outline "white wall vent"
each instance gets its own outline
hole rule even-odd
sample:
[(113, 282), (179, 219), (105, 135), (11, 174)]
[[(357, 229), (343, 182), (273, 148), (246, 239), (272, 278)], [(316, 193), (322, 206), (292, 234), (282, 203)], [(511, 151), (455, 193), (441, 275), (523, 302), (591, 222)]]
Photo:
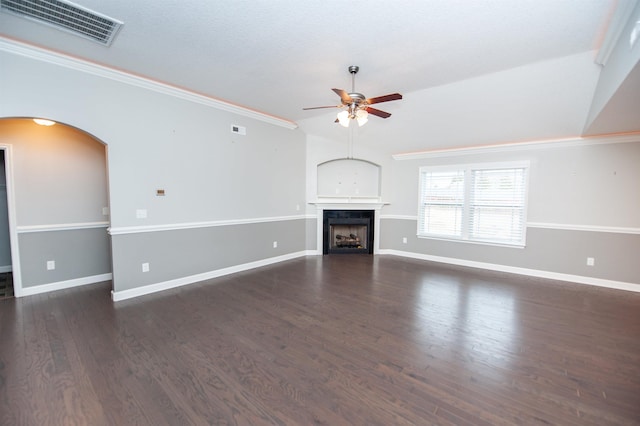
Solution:
[(64, 0), (0, 0), (1, 10), (30, 20), (45, 24), (99, 43), (106, 46), (110, 45), (123, 23), (119, 21)]
[(234, 133), (241, 135), (246, 135), (246, 127), (231, 124), (231, 132)]

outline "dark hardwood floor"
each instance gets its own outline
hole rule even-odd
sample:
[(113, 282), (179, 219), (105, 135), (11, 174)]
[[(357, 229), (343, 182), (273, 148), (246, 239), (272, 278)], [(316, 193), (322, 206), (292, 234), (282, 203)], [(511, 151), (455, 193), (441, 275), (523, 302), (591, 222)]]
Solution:
[(640, 294), (455, 267), (389, 256), (335, 255), (304, 258), (113, 304), (110, 299), (110, 282), (25, 298), (0, 301), (0, 425), (173, 425), (232, 424), (255, 425), (426, 425), (430, 424), (481, 425), (519, 424), (596, 425), (640, 425)]

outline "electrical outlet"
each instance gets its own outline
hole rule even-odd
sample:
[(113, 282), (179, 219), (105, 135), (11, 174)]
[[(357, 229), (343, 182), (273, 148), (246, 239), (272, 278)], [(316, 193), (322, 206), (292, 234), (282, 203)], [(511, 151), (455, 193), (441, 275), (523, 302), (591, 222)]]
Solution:
[(402, 240), (403, 244), (407, 244), (407, 237), (403, 237)]
[(141, 219), (147, 218), (147, 210), (145, 209), (139, 209), (137, 210), (136, 211), (136, 218)]
[(51, 260), (46, 262), (46, 266), (47, 270), (55, 270), (55, 261)]
[(142, 263), (142, 272), (149, 272), (150, 269), (149, 264), (148, 262), (144, 262), (146, 263)]
[(103, 207), (102, 210), (102, 214), (105, 216), (109, 216), (109, 207)]
[(595, 259), (592, 257), (588, 257), (586, 261), (587, 266), (594, 266), (595, 264)]
[(277, 241), (273, 241), (273, 248), (277, 248), (278, 247), (278, 243)]

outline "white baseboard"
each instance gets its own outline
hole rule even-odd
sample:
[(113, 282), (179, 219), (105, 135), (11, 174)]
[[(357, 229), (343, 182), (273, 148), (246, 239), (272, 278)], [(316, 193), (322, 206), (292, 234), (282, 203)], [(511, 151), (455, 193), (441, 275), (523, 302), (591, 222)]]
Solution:
[(284, 261), (315, 254), (315, 251), (307, 250), (261, 260), (233, 266), (217, 270), (185, 277), (121, 291), (112, 291), (112, 300), (115, 302), (154, 293), (203, 281), (227, 275), (252, 269), (277, 263)]
[(0, 266), (0, 273), (3, 273), (12, 272), (12, 265), (8, 265), (4, 266)]
[(636, 292), (640, 292), (640, 284), (595, 278), (547, 271), (480, 262), (415, 253), (389, 249), (381, 249), (378, 254), (383, 254), (392, 255), (416, 259), (456, 265), (517, 274), (541, 278), (572, 282), (582, 284)]
[[(480, 262), (387, 249), (380, 249), (378, 255), (392, 255), (422, 260), (495, 271), (570, 282), (635, 292), (640, 292), (640, 284), (623, 282), (547, 271)], [(247, 263), (204, 273), (121, 291), (112, 291), (112, 300), (115, 302), (154, 293), (227, 275), (277, 263), (301, 257), (323, 255), (316, 250), (306, 250), (280, 256)], [(33, 295), (112, 280), (112, 273), (103, 274), (64, 281), (23, 288), (15, 296), (20, 297)]]
[(28, 287), (24, 287), (16, 292), (16, 297), (29, 296), (64, 289), (98, 283), (106, 281), (112, 280), (112, 276), (111, 272), (106, 274), (96, 275), (52, 283)]

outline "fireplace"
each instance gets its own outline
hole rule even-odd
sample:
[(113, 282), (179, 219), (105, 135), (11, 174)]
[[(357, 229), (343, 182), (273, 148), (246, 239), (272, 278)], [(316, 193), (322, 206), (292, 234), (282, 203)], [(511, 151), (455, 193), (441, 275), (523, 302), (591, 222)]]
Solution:
[(323, 254), (339, 254), (348, 253), (373, 254), (374, 226), (374, 210), (323, 210)]

